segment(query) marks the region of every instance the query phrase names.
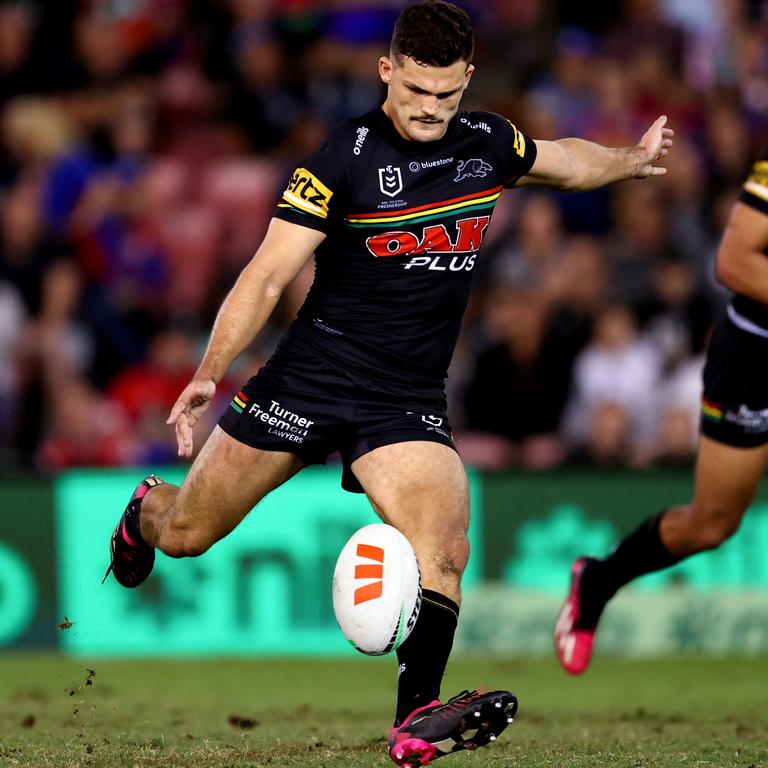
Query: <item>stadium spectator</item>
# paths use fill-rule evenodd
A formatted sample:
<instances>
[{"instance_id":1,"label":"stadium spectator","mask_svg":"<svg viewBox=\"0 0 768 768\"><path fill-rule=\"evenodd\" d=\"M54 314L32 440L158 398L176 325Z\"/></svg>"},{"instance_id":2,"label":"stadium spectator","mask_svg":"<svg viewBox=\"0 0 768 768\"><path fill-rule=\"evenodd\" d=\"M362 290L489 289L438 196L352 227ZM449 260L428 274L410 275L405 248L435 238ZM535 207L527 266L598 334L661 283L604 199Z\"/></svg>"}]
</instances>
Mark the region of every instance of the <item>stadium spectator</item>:
<instances>
[{"instance_id":1,"label":"stadium spectator","mask_svg":"<svg viewBox=\"0 0 768 768\"><path fill-rule=\"evenodd\" d=\"M0 276L0 467L15 467L17 463L16 448L15 443L21 388L18 359L19 351L19 329L23 329L26 319L26 314L21 296L13 285Z\"/></svg>"},{"instance_id":2,"label":"stadium spectator","mask_svg":"<svg viewBox=\"0 0 768 768\"><path fill-rule=\"evenodd\" d=\"M613 305L605 308L596 318L592 340L579 354L575 361L571 395L564 418L564 431L575 452L600 465L632 463L641 447L649 442L655 428L655 391L660 383L662 360L660 352L639 334L635 318L631 310L621 305Z\"/></svg>"},{"instance_id":3,"label":"stadium spectator","mask_svg":"<svg viewBox=\"0 0 768 768\"><path fill-rule=\"evenodd\" d=\"M195 367L196 347L189 334L171 328L159 331L149 342L147 358L143 361L134 363L123 369L107 388L108 397L123 410L130 422L138 453L134 458L137 462L146 464L153 463L166 464L175 461L175 442L167 429L163 428L164 417L176 400L179 391L191 377Z\"/></svg>"},{"instance_id":4,"label":"stadium spectator","mask_svg":"<svg viewBox=\"0 0 768 768\"><path fill-rule=\"evenodd\" d=\"M75 376L58 382L56 397L47 410L46 421L49 425L38 452L37 459L42 470L50 473L74 467L100 467L119 466L133 462L136 448L125 418L117 407L85 381Z\"/></svg>"},{"instance_id":5,"label":"stadium spectator","mask_svg":"<svg viewBox=\"0 0 768 768\"><path fill-rule=\"evenodd\" d=\"M498 469L514 464L535 468L551 467L563 461L564 450L556 434L568 391L571 360L554 335L551 325L551 306L545 294L537 289L501 282L487 297L487 325L498 343L479 356L465 396L465 427L458 447L462 459L475 466Z\"/></svg>"}]
</instances>

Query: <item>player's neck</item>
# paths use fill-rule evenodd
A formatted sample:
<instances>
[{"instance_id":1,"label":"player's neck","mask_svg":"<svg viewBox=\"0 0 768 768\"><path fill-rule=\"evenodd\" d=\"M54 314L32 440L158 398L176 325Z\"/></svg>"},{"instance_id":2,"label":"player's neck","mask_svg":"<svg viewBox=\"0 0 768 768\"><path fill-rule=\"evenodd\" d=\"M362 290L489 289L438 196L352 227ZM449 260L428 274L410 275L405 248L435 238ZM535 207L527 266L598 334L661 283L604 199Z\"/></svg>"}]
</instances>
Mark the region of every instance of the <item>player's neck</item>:
<instances>
[{"instance_id":1,"label":"player's neck","mask_svg":"<svg viewBox=\"0 0 768 768\"><path fill-rule=\"evenodd\" d=\"M412 140L404 130L395 116L394 111L387 98L381 105L381 109L390 121L400 137L408 141Z\"/></svg>"}]
</instances>

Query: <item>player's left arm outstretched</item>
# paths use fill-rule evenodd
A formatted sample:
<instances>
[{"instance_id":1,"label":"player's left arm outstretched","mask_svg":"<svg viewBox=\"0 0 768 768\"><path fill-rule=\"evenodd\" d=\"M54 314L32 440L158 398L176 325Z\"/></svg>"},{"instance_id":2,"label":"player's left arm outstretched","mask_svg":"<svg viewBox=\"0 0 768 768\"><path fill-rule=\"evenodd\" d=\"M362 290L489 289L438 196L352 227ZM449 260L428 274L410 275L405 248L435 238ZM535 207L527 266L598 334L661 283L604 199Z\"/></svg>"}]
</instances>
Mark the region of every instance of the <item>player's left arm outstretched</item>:
<instances>
[{"instance_id":1,"label":"player's left arm outstretched","mask_svg":"<svg viewBox=\"0 0 768 768\"><path fill-rule=\"evenodd\" d=\"M616 148L608 147L578 138L568 138L552 141L536 141L537 156L529 172L518 180L514 186L545 186L566 191L585 191L624 179L663 175L668 169L656 163L666 156L673 143L674 130L666 127L667 116L660 116L650 127L635 146Z\"/></svg>"}]
</instances>

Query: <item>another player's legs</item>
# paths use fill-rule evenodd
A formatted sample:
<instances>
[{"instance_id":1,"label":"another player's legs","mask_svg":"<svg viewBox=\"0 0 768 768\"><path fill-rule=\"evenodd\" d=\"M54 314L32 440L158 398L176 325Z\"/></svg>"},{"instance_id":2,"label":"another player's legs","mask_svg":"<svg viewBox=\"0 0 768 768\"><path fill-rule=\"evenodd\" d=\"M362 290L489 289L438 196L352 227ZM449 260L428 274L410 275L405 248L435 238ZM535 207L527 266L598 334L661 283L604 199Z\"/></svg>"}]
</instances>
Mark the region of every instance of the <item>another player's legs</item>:
<instances>
[{"instance_id":1,"label":"another player's legs","mask_svg":"<svg viewBox=\"0 0 768 768\"><path fill-rule=\"evenodd\" d=\"M589 664L597 625L605 605L621 587L639 576L666 568L693 554L718 547L736 531L755 494L768 460L768 445L752 448L736 448L703 436L699 440L694 500L688 505L672 507L648 519L618 544L606 559L580 558L572 567L570 590L555 626L555 645L557 657L566 671L572 674L581 674Z\"/></svg>"},{"instance_id":2,"label":"another player's legs","mask_svg":"<svg viewBox=\"0 0 768 768\"><path fill-rule=\"evenodd\" d=\"M128 587L138 586L151 572L155 547L172 557L197 556L206 551L211 545L231 532L260 499L294 475L303 466L298 458L290 453L255 449L233 438L217 426L199 453L181 487L160 481L152 476L142 481L134 493L113 534L111 550L112 558L111 569L119 583Z\"/></svg>"},{"instance_id":3,"label":"another player's legs","mask_svg":"<svg viewBox=\"0 0 768 768\"><path fill-rule=\"evenodd\" d=\"M459 612L461 579L470 552L467 534L469 518L468 484L463 466L456 452L444 445L426 441L415 441L383 446L366 454L353 463L352 468L380 517L400 530L412 543L420 565L423 589L423 600L418 620L410 636L397 651L399 666L397 710L389 741L390 755L396 763L406 766L425 765L433 759L459 749L472 749L492 741L511 721L518 705L515 697L505 690L489 693L465 692L443 705L439 700L441 682L451 650Z\"/></svg>"}]
</instances>

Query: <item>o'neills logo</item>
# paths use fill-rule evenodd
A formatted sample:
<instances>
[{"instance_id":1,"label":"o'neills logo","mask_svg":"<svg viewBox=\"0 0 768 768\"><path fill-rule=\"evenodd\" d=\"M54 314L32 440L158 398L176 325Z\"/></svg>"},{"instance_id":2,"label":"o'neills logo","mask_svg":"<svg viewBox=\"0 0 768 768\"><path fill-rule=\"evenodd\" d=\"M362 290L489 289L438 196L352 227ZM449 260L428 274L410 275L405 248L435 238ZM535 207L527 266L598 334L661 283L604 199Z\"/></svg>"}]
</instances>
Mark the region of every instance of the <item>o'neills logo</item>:
<instances>
[{"instance_id":1,"label":"o'neills logo","mask_svg":"<svg viewBox=\"0 0 768 768\"><path fill-rule=\"evenodd\" d=\"M365 127L358 127L356 130L357 137L353 149L353 154L360 156L362 147L369 132L369 128Z\"/></svg>"},{"instance_id":2,"label":"o'neills logo","mask_svg":"<svg viewBox=\"0 0 768 768\"><path fill-rule=\"evenodd\" d=\"M411 260L404 265L404 270L422 266L435 271L468 271L473 268L477 252L481 246L485 231L490 221L490 215L457 220L455 224L456 232L452 238L444 224L431 225L423 228L420 237L410 231L394 231L372 236L366 240L366 246L372 255L381 258L411 256ZM446 257L455 254L464 254L461 256Z\"/></svg>"}]
</instances>

